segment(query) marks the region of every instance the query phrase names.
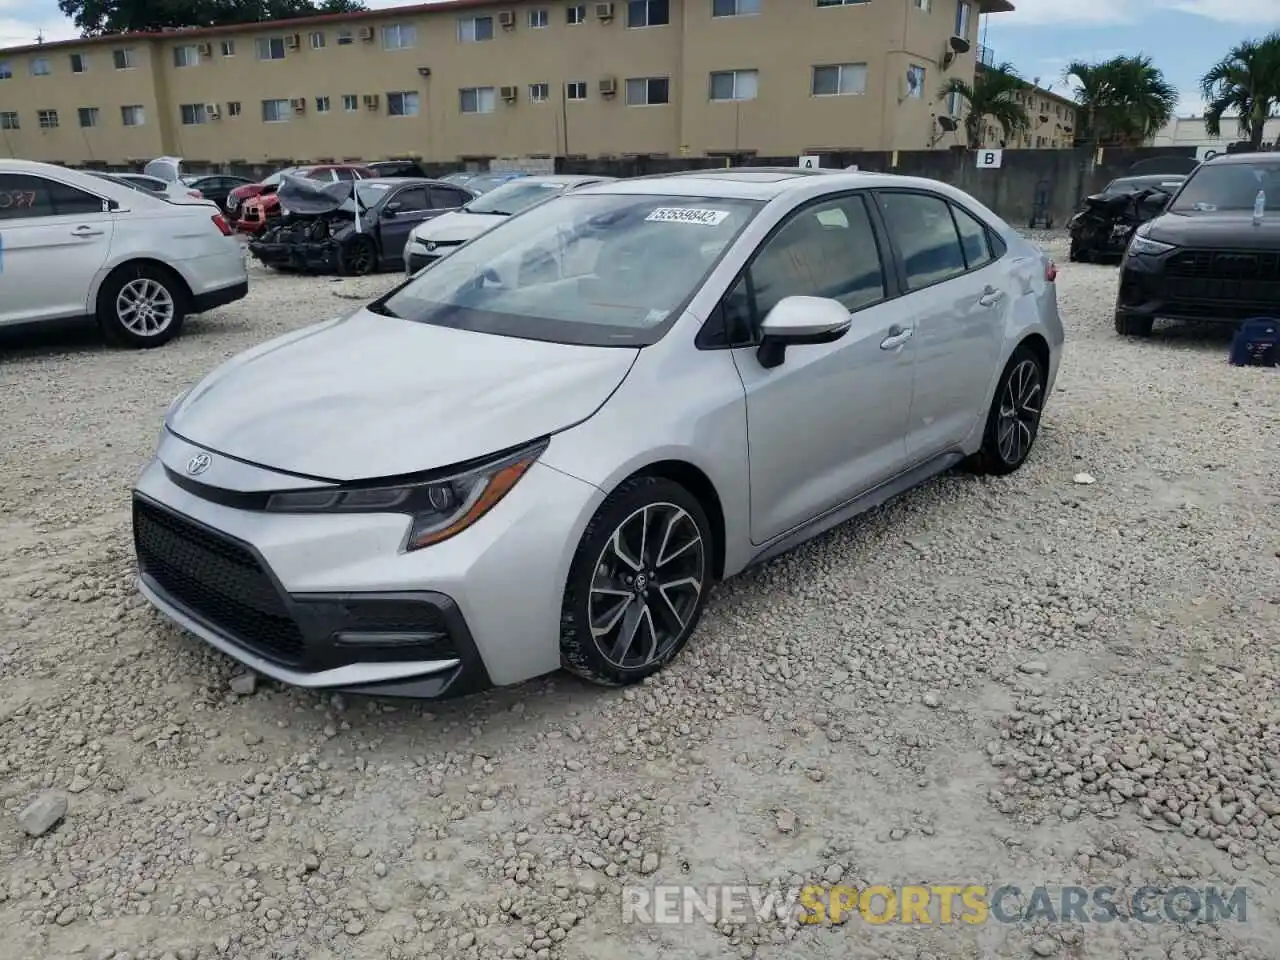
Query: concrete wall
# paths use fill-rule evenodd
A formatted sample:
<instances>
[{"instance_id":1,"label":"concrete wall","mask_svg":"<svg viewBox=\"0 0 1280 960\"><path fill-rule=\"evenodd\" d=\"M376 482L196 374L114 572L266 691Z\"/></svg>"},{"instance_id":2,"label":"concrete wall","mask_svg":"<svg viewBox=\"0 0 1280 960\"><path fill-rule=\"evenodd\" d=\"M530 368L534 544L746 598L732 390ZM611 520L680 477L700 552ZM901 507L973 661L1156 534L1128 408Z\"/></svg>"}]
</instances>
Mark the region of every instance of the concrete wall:
<instances>
[{"instance_id":1,"label":"concrete wall","mask_svg":"<svg viewBox=\"0 0 1280 960\"><path fill-rule=\"evenodd\" d=\"M822 166L841 169L855 163L862 170L940 179L969 193L1017 227L1028 227L1042 192L1054 227L1061 227L1077 208L1082 197L1100 191L1109 181L1126 174L1133 163L1144 159L1194 157L1194 147L1103 149L1100 163L1093 163L1088 149L1066 150L1005 150L999 169L978 169L974 151L853 152L822 155ZM633 158L619 161L558 159L558 172L631 176L728 166L729 160L707 158ZM769 158L755 157L746 162L755 165L796 165L797 156Z\"/></svg>"}]
</instances>

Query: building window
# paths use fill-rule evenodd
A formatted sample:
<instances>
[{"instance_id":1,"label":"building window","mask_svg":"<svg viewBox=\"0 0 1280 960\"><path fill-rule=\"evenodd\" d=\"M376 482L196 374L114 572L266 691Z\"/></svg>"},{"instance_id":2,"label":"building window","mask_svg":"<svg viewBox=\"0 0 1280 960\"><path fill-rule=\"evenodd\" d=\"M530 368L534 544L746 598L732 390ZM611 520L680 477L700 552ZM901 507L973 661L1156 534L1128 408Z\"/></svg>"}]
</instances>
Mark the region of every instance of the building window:
<instances>
[{"instance_id":1,"label":"building window","mask_svg":"<svg viewBox=\"0 0 1280 960\"><path fill-rule=\"evenodd\" d=\"M814 66L812 76L812 95L816 96L859 95L866 93L867 67L865 63L851 64L845 64Z\"/></svg>"},{"instance_id":2,"label":"building window","mask_svg":"<svg viewBox=\"0 0 1280 960\"><path fill-rule=\"evenodd\" d=\"M194 66L198 64L200 60L199 49L196 45L184 45L173 48L173 60L175 68L181 68Z\"/></svg>"},{"instance_id":3,"label":"building window","mask_svg":"<svg viewBox=\"0 0 1280 960\"><path fill-rule=\"evenodd\" d=\"M713 0L712 7L712 14L714 18L753 15L760 14L760 0Z\"/></svg>"},{"instance_id":4,"label":"building window","mask_svg":"<svg viewBox=\"0 0 1280 960\"><path fill-rule=\"evenodd\" d=\"M196 125L205 123L207 118L205 108L203 103L197 104L184 104L180 105L181 122L184 125Z\"/></svg>"},{"instance_id":5,"label":"building window","mask_svg":"<svg viewBox=\"0 0 1280 960\"><path fill-rule=\"evenodd\" d=\"M492 40L494 36L493 20L491 16L462 19L458 21L458 36L460 42L479 42Z\"/></svg>"},{"instance_id":6,"label":"building window","mask_svg":"<svg viewBox=\"0 0 1280 960\"><path fill-rule=\"evenodd\" d=\"M89 128L98 126L99 109L95 107L80 107L78 110L79 127L83 128Z\"/></svg>"},{"instance_id":7,"label":"building window","mask_svg":"<svg viewBox=\"0 0 1280 960\"><path fill-rule=\"evenodd\" d=\"M112 51L114 69L119 70L125 70L134 68L135 64L134 48L117 48Z\"/></svg>"},{"instance_id":8,"label":"building window","mask_svg":"<svg viewBox=\"0 0 1280 960\"><path fill-rule=\"evenodd\" d=\"M631 78L626 80L626 102L628 106L649 105L661 105L670 103L670 78Z\"/></svg>"},{"instance_id":9,"label":"building window","mask_svg":"<svg viewBox=\"0 0 1280 960\"><path fill-rule=\"evenodd\" d=\"M12 68L8 61L0 61L0 80L12 79Z\"/></svg>"},{"instance_id":10,"label":"building window","mask_svg":"<svg viewBox=\"0 0 1280 960\"><path fill-rule=\"evenodd\" d=\"M329 96L317 96L315 99L315 109L317 113L329 113L331 106Z\"/></svg>"},{"instance_id":11,"label":"building window","mask_svg":"<svg viewBox=\"0 0 1280 960\"><path fill-rule=\"evenodd\" d=\"M56 110L38 110L38 125L40 129L56 129L59 125L58 114Z\"/></svg>"},{"instance_id":12,"label":"building window","mask_svg":"<svg viewBox=\"0 0 1280 960\"><path fill-rule=\"evenodd\" d=\"M325 48L326 44L326 34L322 31L311 31L309 38L310 46L312 50L317 50Z\"/></svg>"},{"instance_id":13,"label":"building window","mask_svg":"<svg viewBox=\"0 0 1280 960\"><path fill-rule=\"evenodd\" d=\"M284 37L269 37L255 40L257 59L261 61L285 59L286 48Z\"/></svg>"},{"instance_id":14,"label":"building window","mask_svg":"<svg viewBox=\"0 0 1280 960\"><path fill-rule=\"evenodd\" d=\"M627 12L627 28L635 28L668 25L670 21L669 8L669 0L629 0Z\"/></svg>"},{"instance_id":15,"label":"building window","mask_svg":"<svg viewBox=\"0 0 1280 960\"><path fill-rule=\"evenodd\" d=\"M926 79L926 67L916 64L909 64L906 73L906 94L909 99L922 99L924 95L924 90Z\"/></svg>"},{"instance_id":16,"label":"building window","mask_svg":"<svg viewBox=\"0 0 1280 960\"><path fill-rule=\"evenodd\" d=\"M714 72L710 74L710 99L714 101L730 101L753 100L757 97L758 70L745 70Z\"/></svg>"},{"instance_id":17,"label":"building window","mask_svg":"<svg viewBox=\"0 0 1280 960\"><path fill-rule=\"evenodd\" d=\"M121 117L123 126L142 126L145 122L145 113L143 105L126 105L121 107Z\"/></svg>"},{"instance_id":18,"label":"building window","mask_svg":"<svg viewBox=\"0 0 1280 960\"><path fill-rule=\"evenodd\" d=\"M530 28L535 29L545 28L549 26L549 11L546 9L533 9L528 12L528 24Z\"/></svg>"},{"instance_id":19,"label":"building window","mask_svg":"<svg viewBox=\"0 0 1280 960\"><path fill-rule=\"evenodd\" d=\"M585 101L587 98L587 83L584 81L566 82L565 89L566 99L569 101Z\"/></svg>"},{"instance_id":20,"label":"building window","mask_svg":"<svg viewBox=\"0 0 1280 960\"><path fill-rule=\"evenodd\" d=\"M30 74L33 76L47 76L51 74L51 66L48 58L36 58L31 61L30 66Z\"/></svg>"},{"instance_id":21,"label":"building window","mask_svg":"<svg viewBox=\"0 0 1280 960\"><path fill-rule=\"evenodd\" d=\"M16 130L20 129L18 113L13 111L0 112L0 130Z\"/></svg>"},{"instance_id":22,"label":"building window","mask_svg":"<svg viewBox=\"0 0 1280 960\"><path fill-rule=\"evenodd\" d=\"M491 87L480 87L476 88L467 88L460 90L460 111L465 114L486 114L494 112L496 105L495 89Z\"/></svg>"},{"instance_id":23,"label":"building window","mask_svg":"<svg viewBox=\"0 0 1280 960\"><path fill-rule=\"evenodd\" d=\"M955 25L955 35L966 38L967 40L970 21L970 4L965 0L960 0L957 9Z\"/></svg>"},{"instance_id":24,"label":"building window","mask_svg":"<svg viewBox=\"0 0 1280 960\"><path fill-rule=\"evenodd\" d=\"M350 45L355 41L351 30L339 30L336 41L337 45Z\"/></svg>"},{"instance_id":25,"label":"building window","mask_svg":"<svg viewBox=\"0 0 1280 960\"><path fill-rule=\"evenodd\" d=\"M343 110L346 112L354 112L358 111L359 107L358 95L352 94L345 94L342 98Z\"/></svg>"},{"instance_id":26,"label":"building window","mask_svg":"<svg viewBox=\"0 0 1280 960\"><path fill-rule=\"evenodd\" d=\"M71 72L75 74L86 73L88 68L88 62L86 54L71 54L69 58Z\"/></svg>"},{"instance_id":27,"label":"building window","mask_svg":"<svg viewBox=\"0 0 1280 960\"><path fill-rule=\"evenodd\" d=\"M242 105L240 101L229 101L227 104L227 113L229 117L239 117L242 113Z\"/></svg>"},{"instance_id":28,"label":"building window","mask_svg":"<svg viewBox=\"0 0 1280 960\"><path fill-rule=\"evenodd\" d=\"M816 0L816 4L818 8L831 7L835 7L849 5L858 5L868 3L870 0Z\"/></svg>"},{"instance_id":29,"label":"building window","mask_svg":"<svg viewBox=\"0 0 1280 960\"><path fill-rule=\"evenodd\" d=\"M236 46L234 40L223 40L220 44L220 53L222 57L232 57L236 55Z\"/></svg>"},{"instance_id":30,"label":"building window","mask_svg":"<svg viewBox=\"0 0 1280 960\"><path fill-rule=\"evenodd\" d=\"M414 91L402 91L400 92L390 92L386 94L388 114L392 116L416 116L419 112L419 94Z\"/></svg>"},{"instance_id":31,"label":"building window","mask_svg":"<svg viewBox=\"0 0 1280 960\"><path fill-rule=\"evenodd\" d=\"M268 123L286 122L293 116L289 99L262 100L262 121Z\"/></svg>"},{"instance_id":32,"label":"building window","mask_svg":"<svg viewBox=\"0 0 1280 960\"><path fill-rule=\"evenodd\" d=\"M399 49L406 49L414 47L416 43L416 27L410 24L395 24L382 27L382 42L383 48L388 50Z\"/></svg>"},{"instance_id":33,"label":"building window","mask_svg":"<svg viewBox=\"0 0 1280 960\"><path fill-rule=\"evenodd\" d=\"M579 25L584 23L586 19L586 8L585 4L577 4L568 6L566 13L566 23L569 25Z\"/></svg>"},{"instance_id":34,"label":"building window","mask_svg":"<svg viewBox=\"0 0 1280 960\"><path fill-rule=\"evenodd\" d=\"M912 6L916 9L926 12L930 12L932 0L912 0Z\"/></svg>"},{"instance_id":35,"label":"building window","mask_svg":"<svg viewBox=\"0 0 1280 960\"><path fill-rule=\"evenodd\" d=\"M549 100L549 83L533 83L529 85L529 99L531 103L541 103Z\"/></svg>"},{"instance_id":36,"label":"building window","mask_svg":"<svg viewBox=\"0 0 1280 960\"><path fill-rule=\"evenodd\" d=\"M952 91L947 98L947 114L954 118L959 118L963 108L963 99L959 93Z\"/></svg>"}]
</instances>

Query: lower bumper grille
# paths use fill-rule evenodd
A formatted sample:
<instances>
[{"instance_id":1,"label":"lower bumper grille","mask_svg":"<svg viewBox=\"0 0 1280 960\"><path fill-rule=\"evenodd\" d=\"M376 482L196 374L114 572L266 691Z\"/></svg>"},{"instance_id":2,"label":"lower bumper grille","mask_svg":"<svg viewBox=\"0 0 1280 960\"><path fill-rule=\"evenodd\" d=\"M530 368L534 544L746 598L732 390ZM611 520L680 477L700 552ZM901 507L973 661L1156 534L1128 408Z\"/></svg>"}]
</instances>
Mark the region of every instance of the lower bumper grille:
<instances>
[{"instance_id":1,"label":"lower bumper grille","mask_svg":"<svg viewBox=\"0 0 1280 960\"><path fill-rule=\"evenodd\" d=\"M166 593L220 633L255 650L263 656L287 664L297 664L304 654L304 639L270 576L249 548L141 499L134 499L134 536L140 571L154 579Z\"/></svg>"}]
</instances>

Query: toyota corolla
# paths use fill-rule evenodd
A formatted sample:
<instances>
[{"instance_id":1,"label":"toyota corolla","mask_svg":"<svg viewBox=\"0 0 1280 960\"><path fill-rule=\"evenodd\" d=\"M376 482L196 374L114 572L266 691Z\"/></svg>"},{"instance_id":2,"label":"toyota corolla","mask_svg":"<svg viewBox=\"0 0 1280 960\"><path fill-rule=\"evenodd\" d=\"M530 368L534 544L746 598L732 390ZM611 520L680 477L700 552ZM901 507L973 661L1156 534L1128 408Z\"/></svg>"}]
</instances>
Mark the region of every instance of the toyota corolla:
<instances>
[{"instance_id":1,"label":"toyota corolla","mask_svg":"<svg viewBox=\"0 0 1280 960\"><path fill-rule=\"evenodd\" d=\"M611 182L560 196L507 221L352 315L295 332L234 357L172 403L156 457L140 477L132 505L141 590L168 617L263 675L304 687L435 698L518 681L564 667L600 684L631 684L662 668L690 639L714 582L784 551L962 461L990 474L1011 474L1030 456L1063 344L1051 261L973 198L939 182L873 174L741 169Z\"/></svg>"}]
</instances>

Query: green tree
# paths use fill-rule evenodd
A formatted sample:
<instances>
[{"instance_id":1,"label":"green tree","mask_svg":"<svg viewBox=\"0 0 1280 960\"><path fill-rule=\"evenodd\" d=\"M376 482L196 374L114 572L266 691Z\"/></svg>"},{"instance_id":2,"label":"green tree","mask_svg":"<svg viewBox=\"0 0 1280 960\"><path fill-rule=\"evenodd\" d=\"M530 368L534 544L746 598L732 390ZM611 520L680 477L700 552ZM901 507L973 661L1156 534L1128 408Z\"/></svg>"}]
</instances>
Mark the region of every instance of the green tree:
<instances>
[{"instance_id":1,"label":"green tree","mask_svg":"<svg viewBox=\"0 0 1280 960\"><path fill-rule=\"evenodd\" d=\"M1063 76L1077 85L1075 100L1081 105L1078 138L1091 146L1108 145L1138 146L1149 140L1173 118L1179 93L1147 55L1122 55L1100 62L1074 61L1067 66Z\"/></svg>"},{"instance_id":2,"label":"green tree","mask_svg":"<svg viewBox=\"0 0 1280 960\"><path fill-rule=\"evenodd\" d=\"M1260 40L1247 40L1239 44L1205 73L1201 80L1202 93L1208 105L1205 115L1206 132L1212 136L1221 136L1222 119L1229 113L1236 115L1240 137L1248 140L1255 151L1261 147L1267 120L1280 110L1280 30Z\"/></svg>"},{"instance_id":3,"label":"green tree","mask_svg":"<svg viewBox=\"0 0 1280 960\"><path fill-rule=\"evenodd\" d=\"M361 0L59 0L58 7L81 31L85 37L125 32L153 32L165 29L211 27L362 10L366 8Z\"/></svg>"},{"instance_id":4,"label":"green tree","mask_svg":"<svg viewBox=\"0 0 1280 960\"><path fill-rule=\"evenodd\" d=\"M945 99L954 94L961 98L968 108L964 123L967 143L972 149L985 146L983 132L989 117L1002 127L1007 140L1030 128L1030 118L1026 110L1018 101L1018 95L1030 86L1019 77L1011 64L1003 63L995 67L978 69L971 84L960 78L950 78L939 92L939 99Z\"/></svg>"}]
</instances>

